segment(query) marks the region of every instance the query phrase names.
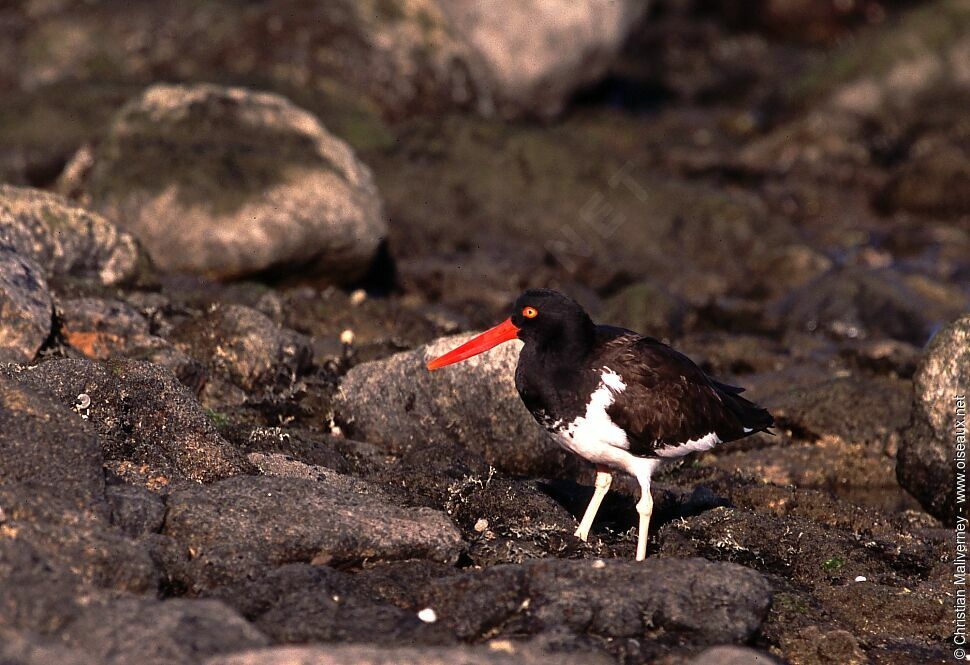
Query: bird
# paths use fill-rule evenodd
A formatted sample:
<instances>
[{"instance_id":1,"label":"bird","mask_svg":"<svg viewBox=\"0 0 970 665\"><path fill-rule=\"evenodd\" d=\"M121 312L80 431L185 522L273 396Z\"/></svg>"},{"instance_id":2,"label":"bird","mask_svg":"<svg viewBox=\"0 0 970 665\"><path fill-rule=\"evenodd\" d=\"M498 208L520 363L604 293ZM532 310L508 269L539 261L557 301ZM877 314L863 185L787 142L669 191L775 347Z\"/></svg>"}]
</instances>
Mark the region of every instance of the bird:
<instances>
[{"instance_id":1,"label":"bird","mask_svg":"<svg viewBox=\"0 0 970 665\"><path fill-rule=\"evenodd\" d=\"M639 517L636 561L645 560L652 511L651 478L663 461L702 451L761 432L769 432L775 421L768 411L741 396L744 389L713 380L688 357L657 339L620 327L595 324L580 304L563 294L549 289L527 289L514 302L510 318L426 364L431 372L482 353L502 343L517 339L523 342L513 377L521 400L535 419L562 447L596 465L594 493L574 535L586 542L596 515L617 471L629 474L637 480L642 494L636 506Z\"/></svg>"}]
</instances>

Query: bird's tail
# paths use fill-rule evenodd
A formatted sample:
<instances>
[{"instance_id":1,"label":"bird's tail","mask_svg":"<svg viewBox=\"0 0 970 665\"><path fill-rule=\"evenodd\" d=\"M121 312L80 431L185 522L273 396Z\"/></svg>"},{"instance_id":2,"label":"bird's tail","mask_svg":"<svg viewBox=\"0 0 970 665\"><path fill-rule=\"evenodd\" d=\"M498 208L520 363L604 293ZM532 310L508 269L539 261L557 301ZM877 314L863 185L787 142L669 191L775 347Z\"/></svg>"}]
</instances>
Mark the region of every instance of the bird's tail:
<instances>
[{"instance_id":1,"label":"bird's tail","mask_svg":"<svg viewBox=\"0 0 970 665\"><path fill-rule=\"evenodd\" d=\"M775 424L774 419L767 409L763 408L741 396L742 388L719 383L715 383L723 403L733 412L745 429L754 432L766 431Z\"/></svg>"}]
</instances>

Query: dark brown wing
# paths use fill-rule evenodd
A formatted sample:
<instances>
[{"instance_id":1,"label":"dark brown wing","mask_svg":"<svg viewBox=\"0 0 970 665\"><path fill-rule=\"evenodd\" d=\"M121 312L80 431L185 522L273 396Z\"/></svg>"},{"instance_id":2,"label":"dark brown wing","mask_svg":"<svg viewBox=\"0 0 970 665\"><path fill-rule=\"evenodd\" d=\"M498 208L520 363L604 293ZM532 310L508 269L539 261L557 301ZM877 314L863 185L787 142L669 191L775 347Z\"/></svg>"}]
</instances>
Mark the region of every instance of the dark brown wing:
<instances>
[{"instance_id":1,"label":"dark brown wing","mask_svg":"<svg viewBox=\"0 0 970 665\"><path fill-rule=\"evenodd\" d=\"M626 387L618 393L607 411L613 422L627 432L633 455L650 456L659 448L677 446L713 433L723 442L739 438L771 425L770 415L738 395L739 389L714 382L687 357L655 339L626 335L611 342L602 359L604 365L619 374Z\"/></svg>"}]
</instances>

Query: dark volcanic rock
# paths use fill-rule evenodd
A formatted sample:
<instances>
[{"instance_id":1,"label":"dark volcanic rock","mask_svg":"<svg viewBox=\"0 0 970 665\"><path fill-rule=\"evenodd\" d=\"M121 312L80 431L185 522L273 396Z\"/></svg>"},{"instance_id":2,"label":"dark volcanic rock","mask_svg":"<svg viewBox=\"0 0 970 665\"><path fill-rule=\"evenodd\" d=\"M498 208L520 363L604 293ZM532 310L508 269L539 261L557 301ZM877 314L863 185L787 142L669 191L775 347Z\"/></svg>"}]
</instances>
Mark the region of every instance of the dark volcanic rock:
<instances>
[{"instance_id":1,"label":"dark volcanic rock","mask_svg":"<svg viewBox=\"0 0 970 665\"><path fill-rule=\"evenodd\" d=\"M72 650L56 642L43 640L29 633L16 631L6 628L0 628L0 663L7 665L50 665L54 663L61 665L95 665L96 661L87 654Z\"/></svg>"},{"instance_id":2,"label":"dark volcanic rock","mask_svg":"<svg viewBox=\"0 0 970 665\"><path fill-rule=\"evenodd\" d=\"M820 331L837 338L889 337L922 346L937 325L959 314L966 303L931 299L913 288L895 272L886 270L872 270L853 268L841 268L824 274L782 300L772 313L784 328L811 332Z\"/></svg>"},{"instance_id":3,"label":"dark volcanic rock","mask_svg":"<svg viewBox=\"0 0 970 665\"><path fill-rule=\"evenodd\" d=\"M106 488L105 496L108 502L111 514L111 522L130 537L135 538L160 531L165 518L165 506L160 496L138 485L113 485Z\"/></svg>"},{"instance_id":4,"label":"dark volcanic rock","mask_svg":"<svg viewBox=\"0 0 970 665\"><path fill-rule=\"evenodd\" d=\"M240 305L219 305L203 316L186 322L173 331L172 336L182 350L208 365L212 373L225 379L248 392L281 384L289 385L300 375L307 371L312 361L313 353L310 339L287 328L282 328L259 311Z\"/></svg>"},{"instance_id":5,"label":"dark volcanic rock","mask_svg":"<svg viewBox=\"0 0 970 665\"><path fill-rule=\"evenodd\" d=\"M532 634L555 631L606 638L637 638L651 643L650 649L677 644L707 645L744 642L758 630L771 601L771 589L760 573L738 566L714 563L698 559L683 560L663 558L642 562L589 560L575 561L548 559L516 565L504 565L431 581L417 592L417 607L433 608L439 621L465 640L495 635Z\"/></svg>"},{"instance_id":6,"label":"dark volcanic rock","mask_svg":"<svg viewBox=\"0 0 970 665\"><path fill-rule=\"evenodd\" d=\"M159 573L146 548L128 538L110 525L107 518L96 512L76 508L70 501L33 488L29 485L0 484L0 506L4 507L5 520L0 527L7 534L14 534L18 541L29 543L48 566L71 572L90 585L138 593L154 592L158 585Z\"/></svg>"},{"instance_id":7,"label":"dark volcanic rock","mask_svg":"<svg viewBox=\"0 0 970 665\"><path fill-rule=\"evenodd\" d=\"M361 491L361 486L345 487L334 483L294 478L238 477L205 486L186 487L175 491L169 496L164 532L188 546L193 553L193 583L200 587L218 585L256 575L271 567L293 562L352 564L374 559L427 558L440 561L453 561L461 548L460 534L445 514L425 508L402 509Z\"/></svg>"},{"instance_id":8,"label":"dark volcanic rock","mask_svg":"<svg viewBox=\"0 0 970 665\"><path fill-rule=\"evenodd\" d=\"M518 643L504 641L481 647L458 646L450 647L397 647L387 648L367 645L288 647L243 652L210 659L204 665L545 665L552 660L562 665L603 665L614 662L604 655L587 653L580 654L550 653Z\"/></svg>"},{"instance_id":9,"label":"dark volcanic rock","mask_svg":"<svg viewBox=\"0 0 970 665\"><path fill-rule=\"evenodd\" d=\"M77 414L48 397L22 386L11 378L0 376L0 484L22 483L70 499L76 507L97 513L106 514L104 503L104 478L100 445L93 429L81 421Z\"/></svg>"},{"instance_id":10,"label":"dark volcanic rock","mask_svg":"<svg viewBox=\"0 0 970 665\"><path fill-rule=\"evenodd\" d=\"M177 599L164 601L124 598L117 600L89 605L77 620L68 627L62 639L72 646L89 652L106 665L126 665L133 663L148 665L194 665L206 657L238 650L267 646L270 640L233 611L218 601Z\"/></svg>"},{"instance_id":11,"label":"dark volcanic rock","mask_svg":"<svg viewBox=\"0 0 970 665\"><path fill-rule=\"evenodd\" d=\"M113 284L132 278L140 268L141 257L137 244L131 236L119 230L99 215L75 206L62 197L40 190L0 185L0 245L10 245L20 254L30 258L42 267L49 278L69 276L95 280L105 284Z\"/></svg>"},{"instance_id":12,"label":"dark volcanic rock","mask_svg":"<svg viewBox=\"0 0 970 665\"><path fill-rule=\"evenodd\" d=\"M929 344L914 378L915 395L912 418L899 450L896 470L900 484L916 497L927 511L952 525L957 518L955 448L958 444L957 436L962 433L965 446L966 432L967 395L970 390L970 316L964 316L940 331ZM958 427L958 421L964 421L962 428ZM962 409L962 415L958 415L958 408Z\"/></svg>"},{"instance_id":13,"label":"dark volcanic rock","mask_svg":"<svg viewBox=\"0 0 970 665\"><path fill-rule=\"evenodd\" d=\"M348 146L327 132L316 118L279 95L203 84L190 86L154 85L120 111L96 154L86 188L95 206L137 236L160 269L228 278L274 269L283 271L302 266L341 283L355 280L367 269L386 230L381 203L369 169L358 160Z\"/></svg>"},{"instance_id":14,"label":"dark volcanic rock","mask_svg":"<svg viewBox=\"0 0 970 665\"><path fill-rule=\"evenodd\" d=\"M899 543L899 524L887 523L876 514L858 509L850 512L823 494L806 490L797 491L794 497L784 496L792 491L766 485L763 496L738 497L739 508L720 507L682 522L674 522L662 528L659 537L662 553L667 556L703 556L708 559L734 561L774 575L780 575L808 588L824 588L839 580L852 580L859 575L890 585L904 585L913 571L925 576L932 570L940 554L940 545L931 539L912 537ZM938 599L931 597L923 600L933 605ZM764 509L763 504L774 507L774 511Z\"/></svg>"},{"instance_id":15,"label":"dark volcanic rock","mask_svg":"<svg viewBox=\"0 0 970 665\"><path fill-rule=\"evenodd\" d=\"M800 438L813 440L824 439L848 443L866 443L874 446L896 440L898 431L907 423L911 398L911 390L909 381L886 377L855 376L838 376L799 384L792 380L781 392L765 394L762 401L782 426L798 432Z\"/></svg>"},{"instance_id":16,"label":"dark volcanic rock","mask_svg":"<svg viewBox=\"0 0 970 665\"><path fill-rule=\"evenodd\" d=\"M96 298L79 298L57 302L57 314L61 324L61 334L67 344L89 358L104 360L112 358L125 358L148 361L170 369L183 384L195 390L200 388L206 370L200 363L178 349L166 340L152 333L149 320L126 302Z\"/></svg>"},{"instance_id":17,"label":"dark volcanic rock","mask_svg":"<svg viewBox=\"0 0 970 665\"><path fill-rule=\"evenodd\" d=\"M487 353L435 372L429 372L425 366L428 361L466 341L470 334L439 339L422 348L354 367L344 378L337 394L335 409L339 420L358 438L383 445L392 451L405 451L419 445L456 442L483 456L487 462L504 471L540 475L557 475L579 468L580 463L561 449L535 421L523 405L514 385L514 370L521 344L515 342L502 345Z\"/></svg>"},{"instance_id":18,"label":"dark volcanic rock","mask_svg":"<svg viewBox=\"0 0 970 665\"><path fill-rule=\"evenodd\" d=\"M0 624L31 631L40 634L51 634L57 632L76 617L79 611L77 597L83 587L79 576L70 570L54 565L39 550L26 540L9 537L10 525L4 519L0 524L0 615Z\"/></svg>"},{"instance_id":19,"label":"dark volcanic rock","mask_svg":"<svg viewBox=\"0 0 970 665\"><path fill-rule=\"evenodd\" d=\"M420 620L416 612L400 608L358 590L354 577L327 567L302 564L290 564L279 568L256 580L214 590L213 595L233 607L275 641L281 643L334 642L378 642L383 645L440 644L456 641L444 627Z\"/></svg>"},{"instance_id":20,"label":"dark volcanic rock","mask_svg":"<svg viewBox=\"0 0 970 665\"><path fill-rule=\"evenodd\" d=\"M105 459L109 461L148 466L146 483L154 488L162 487L174 480L185 478L205 482L245 472L251 468L241 454L220 436L192 394L167 370L147 362L122 360L103 363L84 360L53 360L16 374L17 380L37 390L51 393L64 405L77 405L99 434Z\"/></svg>"},{"instance_id":21,"label":"dark volcanic rock","mask_svg":"<svg viewBox=\"0 0 970 665\"><path fill-rule=\"evenodd\" d=\"M26 363L32 360L51 332L52 302L48 287L40 268L34 261L20 254L9 246L0 242L0 362Z\"/></svg>"}]
</instances>

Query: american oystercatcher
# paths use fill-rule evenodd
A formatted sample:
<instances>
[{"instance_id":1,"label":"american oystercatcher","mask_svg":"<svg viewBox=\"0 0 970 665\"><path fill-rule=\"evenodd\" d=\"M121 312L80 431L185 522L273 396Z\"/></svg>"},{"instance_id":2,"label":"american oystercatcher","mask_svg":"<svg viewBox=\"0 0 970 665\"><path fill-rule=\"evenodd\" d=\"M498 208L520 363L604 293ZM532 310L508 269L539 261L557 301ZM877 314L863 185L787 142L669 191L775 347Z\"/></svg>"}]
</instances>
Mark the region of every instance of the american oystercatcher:
<instances>
[{"instance_id":1,"label":"american oystercatcher","mask_svg":"<svg viewBox=\"0 0 970 665\"><path fill-rule=\"evenodd\" d=\"M636 504L640 519L636 560L644 560L652 511L651 476L664 459L676 458L766 430L774 424L769 412L740 396L743 389L714 381L684 355L655 339L623 328L595 324L580 305L554 290L534 289L525 291L514 303L512 317L426 365L431 371L472 357L516 337L524 342L515 371L515 387L534 418L564 447L596 465L595 491L575 534L585 542L600 505L611 484L614 469L634 475L641 488L641 500Z\"/></svg>"}]
</instances>

